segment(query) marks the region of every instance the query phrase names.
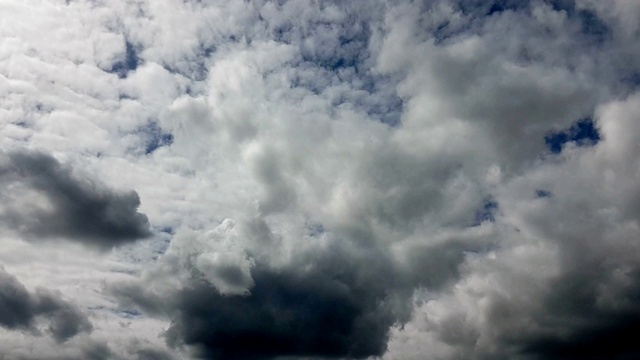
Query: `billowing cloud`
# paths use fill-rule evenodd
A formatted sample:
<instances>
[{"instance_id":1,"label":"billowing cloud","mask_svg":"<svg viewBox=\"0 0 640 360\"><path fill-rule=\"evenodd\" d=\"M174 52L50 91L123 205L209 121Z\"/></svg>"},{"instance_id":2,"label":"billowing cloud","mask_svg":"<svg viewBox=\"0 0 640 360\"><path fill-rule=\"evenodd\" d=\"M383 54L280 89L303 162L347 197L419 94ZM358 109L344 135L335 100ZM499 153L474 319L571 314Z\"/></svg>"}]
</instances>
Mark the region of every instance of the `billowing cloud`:
<instances>
[{"instance_id":1,"label":"billowing cloud","mask_svg":"<svg viewBox=\"0 0 640 360\"><path fill-rule=\"evenodd\" d=\"M228 294L228 285L222 286L211 280L206 272L188 264L183 270L196 274L179 288L174 288L165 293L150 292L132 284L118 286L111 290L127 303L140 305L143 310L170 318L172 322L165 335L169 344L173 346L193 345L198 356L217 359L234 358L270 358L278 356L309 356L365 358L372 355L382 355L385 351L390 326L404 320L411 311L406 301L411 292L404 291L396 270L384 255L362 249L345 248L338 243L331 242L321 248L314 248L296 255L286 266L276 268L262 263L255 264L251 270L252 285L242 294ZM155 288L163 285L151 281Z\"/></svg>"},{"instance_id":2,"label":"billowing cloud","mask_svg":"<svg viewBox=\"0 0 640 360\"><path fill-rule=\"evenodd\" d=\"M55 310L37 315L34 309L65 307L37 291L15 290L16 296L31 300L3 316L5 329L32 329L40 318L49 321L51 337L38 341L30 355L17 345L3 350L9 358L103 358L306 359L310 358L457 359L621 359L638 357L630 335L638 324L638 166L640 51L637 2L580 0L492 1L469 0L320 2L308 0L223 2L183 1L70 1L3 2L0 53L0 143L5 150L0 163L0 230L5 238L0 254L8 269L31 288L47 285L90 311L95 330L90 334L70 325L79 312ZM96 253L72 243L111 250Z\"/></svg>"}]
</instances>

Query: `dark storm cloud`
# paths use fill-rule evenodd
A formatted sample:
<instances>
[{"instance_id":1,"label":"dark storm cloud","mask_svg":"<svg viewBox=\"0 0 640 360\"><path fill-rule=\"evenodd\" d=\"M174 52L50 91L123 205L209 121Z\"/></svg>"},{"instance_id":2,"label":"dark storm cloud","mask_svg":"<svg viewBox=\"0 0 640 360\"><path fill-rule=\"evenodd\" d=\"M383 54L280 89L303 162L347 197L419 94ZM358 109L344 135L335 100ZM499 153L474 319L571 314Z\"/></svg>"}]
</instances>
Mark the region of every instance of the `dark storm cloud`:
<instances>
[{"instance_id":1,"label":"dark storm cloud","mask_svg":"<svg viewBox=\"0 0 640 360\"><path fill-rule=\"evenodd\" d=\"M42 318L48 320L49 324L47 331L56 342L63 342L82 332L90 332L93 328L87 317L78 308L64 300L59 295L44 289L37 289L34 293L30 293L17 279L0 268L0 326L13 330L23 330L37 333L37 319Z\"/></svg>"},{"instance_id":2,"label":"dark storm cloud","mask_svg":"<svg viewBox=\"0 0 640 360\"><path fill-rule=\"evenodd\" d=\"M521 303L503 298L494 298L487 302L488 309L485 326L497 335L493 343L493 352L489 353L478 352L474 357L480 359L498 359L518 357L543 360L580 359L594 360L599 359L636 359L640 354L637 345L636 330L640 325L640 285L635 280L640 273L639 267L623 275L629 279L622 289L613 286L611 277L616 276L616 271L597 264L591 264L591 269L585 269L569 271L554 278L542 294L535 294L539 306L521 307ZM465 343L464 332L451 333L446 340L449 344L460 347L469 346L465 353L474 354L473 343ZM455 318L443 328L454 327Z\"/></svg>"},{"instance_id":3,"label":"dark storm cloud","mask_svg":"<svg viewBox=\"0 0 640 360\"><path fill-rule=\"evenodd\" d=\"M610 235L619 224L611 223L606 219L599 218L596 212L586 211L569 217L577 219L583 216L598 225L585 225L583 230L590 235L577 235L578 229L564 230L550 226L551 232L556 234L556 239L560 244L560 254L562 261L561 273L551 279L547 293L541 297L542 309L533 312L531 328L537 328L537 331L524 331L530 335L518 340L522 353L535 356L540 359L631 359L640 357L635 332L640 326L640 265L635 257L629 258L619 252L634 252L636 237L620 239L618 243L611 243Z\"/></svg>"},{"instance_id":4,"label":"dark storm cloud","mask_svg":"<svg viewBox=\"0 0 640 360\"><path fill-rule=\"evenodd\" d=\"M140 348L132 351L133 356L138 360L171 360L175 358L173 356L164 351L151 348Z\"/></svg>"},{"instance_id":5,"label":"dark storm cloud","mask_svg":"<svg viewBox=\"0 0 640 360\"><path fill-rule=\"evenodd\" d=\"M597 265L590 271L583 271L565 275L556 281L557 290L548 296L545 303L545 314L540 314L541 325L555 329L555 334L533 336L522 341L522 353L533 355L541 359L631 359L640 356L635 333L640 326L640 284L632 283L624 290L613 290L613 293L607 295L615 299L615 304L603 305L598 287L606 286L609 281L606 277L612 272ZM640 269L636 268L630 275L635 278L640 274Z\"/></svg>"},{"instance_id":6,"label":"dark storm cloud","mask_svg":"<svg viewBox=\"0 0 640 360\"><path fill-rule=\"evenodd\" d=\"M387 333L395 319L392 313L380 308L384 299L383 294L369 292L367 288L355 289L345 284L317 273L304 275L257 271L255 277L257 282L250 296L238 298L224 297L207 284L197 284L180 294L177 300L180 313L167 333L170 344L182 343L199 346L207 357L219 359L258 358L290 355L363 358L372 355L382 355L386 349Z\"/></svg>"},{"instance_id":7,"label":"dark storm cloud","mask_svg":"<svg viewBox=\"0 0 640 360\"><path fill-rule=\"evenodd\" d=\"M460 267L464 262L465 258L468 253L481 253L489 251L493 245L488 242L477 239L450 239L447 241L436 245L416 244L409 246L403 259L403 264L407 269L403 276L412 286L419 287L423 287L431 291L436 291L444 288L460 278Z\"/></svg>"},{"instance_id":8,"label":"dark storm cloud","mask_svg":"<svg viewBox=\"0 0 640 360\"><path fill-rule=\"evenodd\" d=\"M188 286L167 298L151 299L145 295L143 288L121 287L114 289L117 296L126 301L136 304L151 313L161 312L173 321L165 334L168 344L174 346L190 345L197 355L209 359L269 359L281 356L339 358L363 358L385 354L390 326L406 321L410 311L408 300L411 292L402 289L403 284L390 262L384 260L384 255L371 253L364 255L345 254L347 250L336 247L330 251L302 256L286 267L277 269L259 264L251 271L255 284L248 296L222 296L217 289L203 279L192 278Z\"/></svg>"},{"instance_id":9,"label":"dark storm cloud","mask_svg":"<svg viewBox=\"0 0 640 360\"><path fill-rule=\"evenodd\" d=\"M135 191L121 193L97 185L74 175L70 169L62 165L54 157L42 153L16 152L9 154L7 163L3 166L0 181L5 188L2 193L6 208L2 218L10 227L27 236L38 237L56 236L70 239L104 249L150 236L148 218L137 211L141 201ZM22 198L7 194L9 187L24 186L28 189L45 196L51 206L50 210L22 204Z\"/></svg>"}]
</instances>

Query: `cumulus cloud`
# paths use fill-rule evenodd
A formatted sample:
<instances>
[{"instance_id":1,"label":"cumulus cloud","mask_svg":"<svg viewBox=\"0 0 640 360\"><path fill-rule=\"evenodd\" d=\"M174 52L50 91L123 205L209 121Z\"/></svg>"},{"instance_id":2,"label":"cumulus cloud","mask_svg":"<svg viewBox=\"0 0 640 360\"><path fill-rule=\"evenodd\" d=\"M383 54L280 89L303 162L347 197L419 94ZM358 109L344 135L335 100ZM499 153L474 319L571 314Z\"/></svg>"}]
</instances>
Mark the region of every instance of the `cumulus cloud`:
<instances>
[{"instance_id":1,"label":"cumulus cloud","mask_svg":"<svg viewBox=\"0 0 640 360\"><path fill-rule=\"evenodd\" d=\"M166 338L171 346L192 345L199 356L244 358L288 356L361 357L385 354L388 358L461 357L472 358L598 356L627 356L630 350L624 336L611 341L603 334L628 329L634 318L633 308L611 310L598 306L598 289L618 289L614 280L591 273L617 274L621 267L633 272L635 260L615 261L616 247L605 239L613 235L597 218L615 216L616 212L596 215L603 204L625 205L599 191L601 168L614 165L601 150L619 141L607 135L608 120L601 115L613 95L626 96L628 89L617 84L627 75L621 67L604 65L606 49L618 48L618 33L586 3L442 2L390 5L381 13L366 12L368 44L351 60L370 71L369 80L395 89L403 105L399 121L392 128L376 122L375 109L351 105L359 89L349 83L360 76L356 67L341 68L347 55L328 55L334 63L324 63L325 49L317 44L316 52L305 52L306 43L327 44L295 25L298 17L310 16L292 2L260 12L267 23L279 12L299 12L275 38L284 43L271 42L222 53L210 69L211 94L203 99L210 108L204 111L220 148L208 156L231 156L231 163L246 163L245 182L221 185L225 192L248 192L256 207L245 208L237 234L225 239L239 249L185 251L185 246L202 242L198 235L177 237L158 267L148 273L142 284L155 284L157 291L145 291L130 285L113 291L128 302L172 321ZM322 88L309 88L296 78L303 68L322 79L328 67L336 78ZM326 18L333 4L314 13L347 38L352 27L336 25L350 16ZM305 94L303 107L280 96L283 79ZM325 299L340 309L355 309L327 325L309 313L325 319ZM338 283L363 301L353 304L321 285ZM400 347L404 337L422 339L434 349ZM175 150L197 153L198 143L186 144L178 132ZM593 337L605 341L587 351L579 350ZM246 113L248 99L264 112ZM163 119L169 125L185 112L181 110ZM180 285L165 280L170 273L188 283ZM364 315L368 342L359 342ZM196 108L200 103L180 102L181 108ZM333 110L319 114L316 108L330 104ZM591 130L577 133L592 117ZM408 307L416 305L412 320L408 322ZM592 222L573 221L570 213ZM633 286L623 289L633 298ZM311 38L296 43L296 36ZM342 15L353 9L339 8ZM296 299L289 304L280 297Z\"/></svg>"},{"instance_id":2,"label":"cumulus cloud","mask_svg":"<svg viewBox=\"0 0 640 360\"><path fill-rule=\"evenodd\" d=\"M424 2L384 1L320 2L308 0L224 2L180 1L35 1L0 5L8 15L0 33L7 43L0 50L0 142L7 151L0 165L1 217L10 246L20 243L21 259L10 263L26 283L39 284L43 271L57 275L54 283L91 309L98 331L76 337L75 312L52 311L49 319L52 343L40 343L34 353L63 358L143 358L277 359L282 358L486 359L637 358L630 333L638 324L638 185L638 111L639 7L634 1L550 0L522 1L437 0ZM62 238L111 251L97 255L109 270L77 260L90 255L78 249L68 252L72 265L86 269L87 279L72 278L45 238ZM5 328L29 329L33 320L6 314ZM48 308L61 308L59 301L29 300ZM45 295L15 290L22 298L35 299ZM36 270L30 266L41 258L49 259ZM6 354L27 358L18 348ZM17 305L15 315L28 312Z\"/></svg>"},{"instance_id":3,"label":"cumulus cloud","mask_svg":"<svg viewBox=\"0 0 640 360\"><path fill-rule=\"evenodd\" d=\"M296 255L285 265L275 268L271 265L259 262L251 268L250 276L252 284L245 293L229 293L228 288L211 281L206 270L188 264L181 270L192 273L180 287L165 288L161 278L148 282L153 285L151 292L135 284L118 285L111 290L126 303L141 306L143 310L170 318L172 322L165 335L170 346L193 345L197 356L219 359L230 358L269 358L279 356L310 356L363 358L373 355L382 355L385 351L389 327L407 317L411 309L405 301L409 294L403 289L397 272L386 256L364 249L353 249L332 241L319 248L314 247ZM165 256L176 256L177 249L172 249Z\"/></svg>"}]
</instances>

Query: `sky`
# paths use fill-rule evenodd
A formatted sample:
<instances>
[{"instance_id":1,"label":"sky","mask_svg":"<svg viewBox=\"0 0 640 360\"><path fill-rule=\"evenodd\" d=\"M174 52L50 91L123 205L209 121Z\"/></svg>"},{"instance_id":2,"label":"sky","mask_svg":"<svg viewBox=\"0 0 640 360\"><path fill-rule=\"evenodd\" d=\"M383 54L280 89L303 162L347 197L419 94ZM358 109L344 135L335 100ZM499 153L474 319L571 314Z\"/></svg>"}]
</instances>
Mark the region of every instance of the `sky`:
<instances>
[{"instance_id":1,"label":"sky","mask_svg":"<svg viewBox=\"0 0 640 360\"><path fill-rule=\"evenodd\" d=\"M363 0L341 1L295 0L0 0L0 358L12 360L151 360L208 359L249 360L372 359L389 360L476 360L639 359L636 336L640 323L640 2L635 0Z\"/></svg>"}]
</instances>

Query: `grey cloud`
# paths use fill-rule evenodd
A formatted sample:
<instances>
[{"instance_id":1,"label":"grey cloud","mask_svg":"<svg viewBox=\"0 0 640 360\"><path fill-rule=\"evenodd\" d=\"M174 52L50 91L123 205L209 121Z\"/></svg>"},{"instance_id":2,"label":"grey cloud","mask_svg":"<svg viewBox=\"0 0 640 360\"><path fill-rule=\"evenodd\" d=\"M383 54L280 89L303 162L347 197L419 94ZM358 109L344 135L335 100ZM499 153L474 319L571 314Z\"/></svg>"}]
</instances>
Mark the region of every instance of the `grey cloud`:
<instances>
[{"instance_id":1,"label":"grey cloud","mask_svg":"<svg viewBox=\"0 0 640 360\"><path fill-rule=\"evenodd\" d=\"M627 182L634 177L624 169L636 168L636 161L627 158L627 133L637 133L624 110L609 118L599 118L595 125L605 133L616 128L605 141L590 149L574 146L560 159L542 159L545 133L558 131L590 113L613 97L626 98L628 90L621 87L620 74L634 72L625 65L611 65L618 61L627 62L637 45L625 39L610 12L591 2L461 2L431 2L435 5L424 14L425 19L441 10L437 5L451 5L455 9L448 15L453 29L435 46L417 36L409 37L413 45L403 47L408 52L423 46L424 52L414 52L415 70L397 69L408 73L402 93L416 99L408 102L406 114L415 129L430 128L429 106L435 97L452 105L443 115L463 117L485 134L471 136L471 140L491 139L496 155L489 157L503 166L501 192L513 185L512 191L499 195L500 213L493 216L496 222L495 245L484 254L466 253L469 248L452 249L451 263L461 262L455 286L437 294L430 293L420 309L426 313L423 319L417 316L413 336L427 343L444 345L440 353L426 347L403 358L402 335L398 335L398 344L388 355L389 359L426 358L450 359L454 358L487 359L635 358L639 355L633 346L632 329L638 325L637 292L637 237L637 214L626 206L637 193L636 186ZM530 197L537 187L533 184L549 185L551 190L534 200ZM390 40L382 54L392 59L398 50ZM484 154L468 154L468 158L480 163ZM417 253L408 259L427 259L428 255ZM406 23L399 21L396 28L406 30ZM526 182L530 187L514 187L517 182ZM513 168L519 169L511 184ZM447 256L437 258L447 265ZM446 273L446 265L435 272ZM412 31L418 32L424 29L416 26ZM412 56L400 57L411 62ZM617 195L624 191L626 200ZM510 68L523 70L516 74Z\"/></svg>"},{"instance_id":2,"label":"grey cloud","mask_svg":"<svg viewBox=\"0 0 640 360\"><path fill-rule=\"evenodd\" d=\"M584 264L586 268L571 270L566 269L543 285L535 281L527 280L527 276L517 277L523 284L510 287L498 287L494 290L483 288L483 294L476 299L483 302L483 324L477 324L468 318L473 314L454 313L436 326L431 324L427 327L434 330L440 340L456 349L458 355L474 359L522 358L527 359L628 359L637 357L639 353L635 344L634 329L640 325L640 308L637 304L640 294L640 286L633 279L638 273L637 266L625 273L597 264ZM524 290L525 295L517 294L527 285L536 290ZM618 284L620 277L624 278L623 284ZM534 278L540 275L530 274Z\"/></svg>"},{"instance_id":3,"label":"grey cloud","mask_svg":"<svg viewBox=\"0 0 640 360\"><path fill-rule=\"evenodd\" d=\"M31 326L34 316L31 301L31 296L25 287L14 277L7 273L3 269L0 275L2 279L2 285L0 288L2 295L0 298L2 302L2 312L0 312L0 324L9 328L27 328Z\"/></svg>"},{"instance_id":4,"label":"grey cloud","mask_svg":"<svg viewBox=\"0 0 640 360\"><path fill-rule=\"evenodd\" d=\"M402 265L408 270L404 275L409 283L416 287L422 287L434 292L443 289L459 280L461 275L462 267L468 254L480 254L488 252L495 246L492 242L490 234L477 236L468 236L467 240L463 236L449 238L437 244L412 244L404 249L405 254L402 259Z\"/></svg>"},{"instance_id":5,"label":"grey cloud","mask_svg":"<svg viewBox=\"0 0 640 360\"><path fill-rule=\"evenodd\" d=\"M63 237L102 249L106 249L150 236L148 217L136 211L141 202L136 192L116 192L74 175L69 167L64 166L51 156L41 153L15 152L8 154L8 161L2 167L3 175L0 181L4 187L2 195L5 199L3 219L11 228L28 237L36 238ZM51 205L49 209L22 203L22 198L8 193L8 188L12 187L17 188L24 187L44 196Z\"/></svg>"},{"instance_id":6,"label":"grey cloud","mask_svg":"<svg viewBox=\"0 0 640 360\"><path fill-rule=\"evenodd\" d=\"M634 329L640 327L640 308L637 304L640 299L640 284L630 281L625 289L606 289L612 293L605 294L614 302L610 304L603 304L601 290L612 282L611 276L615 276L615 271L595 265L588 271L568 273L553 282L556 290L545 299L545 313L540 316L547 325L555 330L556 334L535 336L521 340L522 352L544 359L563 359L570 358L593 359L628 359L638 357L640 352L635 345ZM638 267L623 275L630 279L639 275Z\"/></svg>"},{"instance_id":7,"label":"grey cloud","mask_svg":"<svg viewBox=\"0 0 640 360\"><path fill-rule=\"evenodd\" d=\"M59 295L44 289L37 289L34 293L30 293L15 277L0 269L0 325L8 329L28 331L37 333L38 318L45 318L50 324L47 330L56 342L64 342L80 333L91 332L92 326L86 315L74 305L62 299Z\"/></svg>"},{"instance_id":8,"label":"grey cloud","mask_svg":"<svg viewBox=\"0 0 640 360\"><path fill-rule=\"evenodd\" d=\"M141 348L133 352L138 360L171 360L175 358L168 353L164 351L151 348Z\"/></svg>"},{"instance_id":9,"label":"grey cloud","mask_svg":"<svg viewBox=\"0 0 640 360\"><path fill-rule=\"evenodd\" d=\"M14 348L13 351L4 352L5 349L0 349L0 357L19 360L137 360L160 360L183 359L185 357L178 357L165 349L164 346L154 346L145 341L142 341L137 338L129 339L123 343L121 347L113 346L113 341L107 341L103 338L98 341L97 337L87 336L81 337L79 336L70 341L52 347L38 342L24 343L29 345L19 349Z\"/></svg>"},{"instance_id":10,"label":"grey cloud","mask_svg":"<svg viewBox=\"0 0 640 360\"><path fill-rule=\"evenodd\" d=\"M96 341L86 340L80 343L68 346L63 349L59 349L55 351L40 355L10 355L14 358L21 360L102 360L121 360L123 358L114 353L106 343Z\"/></svg>"},{"instance_id":11,"label":"grey cloud","mask_svg":"<svg viewBox=\"0 0 640 360\"><path fill-rule=\"evenodd\" d=\"M57 295L42 289L38 289L35 294L37 299L35 309L36 313L44 314L48 314L50 324L47 330L56 341L63 342L73 337L77 334L84 332L90 332L93 328L86 315L76 307L63 300Z\"/></svg>"},{"instance_id":12,"label":"grey cloud","mask_svg":"<svg viewBox=\"0 0 640 360\"><path fill-rule=\"evenodd\" d=\"M412 291L407 291L392 263L373 251L360 250L356 253L337 244L323 251L319 250L299 255L285 267L275 268L266 264L258 264L250 271L255 283L249 295L237 296L223 295L210 284L197 276L190 279L181 290L154 296L146 291L143 286L114 286L113 293L126 303L135 305L150 313L159 313L172 321L165 335L169 345L176 347L188 345L194 350L194 356L213 359L270 359L282 356L340 358L362 358L381 355L385 352L390 326L406 321L410 312L408 299Z\"/></svg>"}]
</instances>

